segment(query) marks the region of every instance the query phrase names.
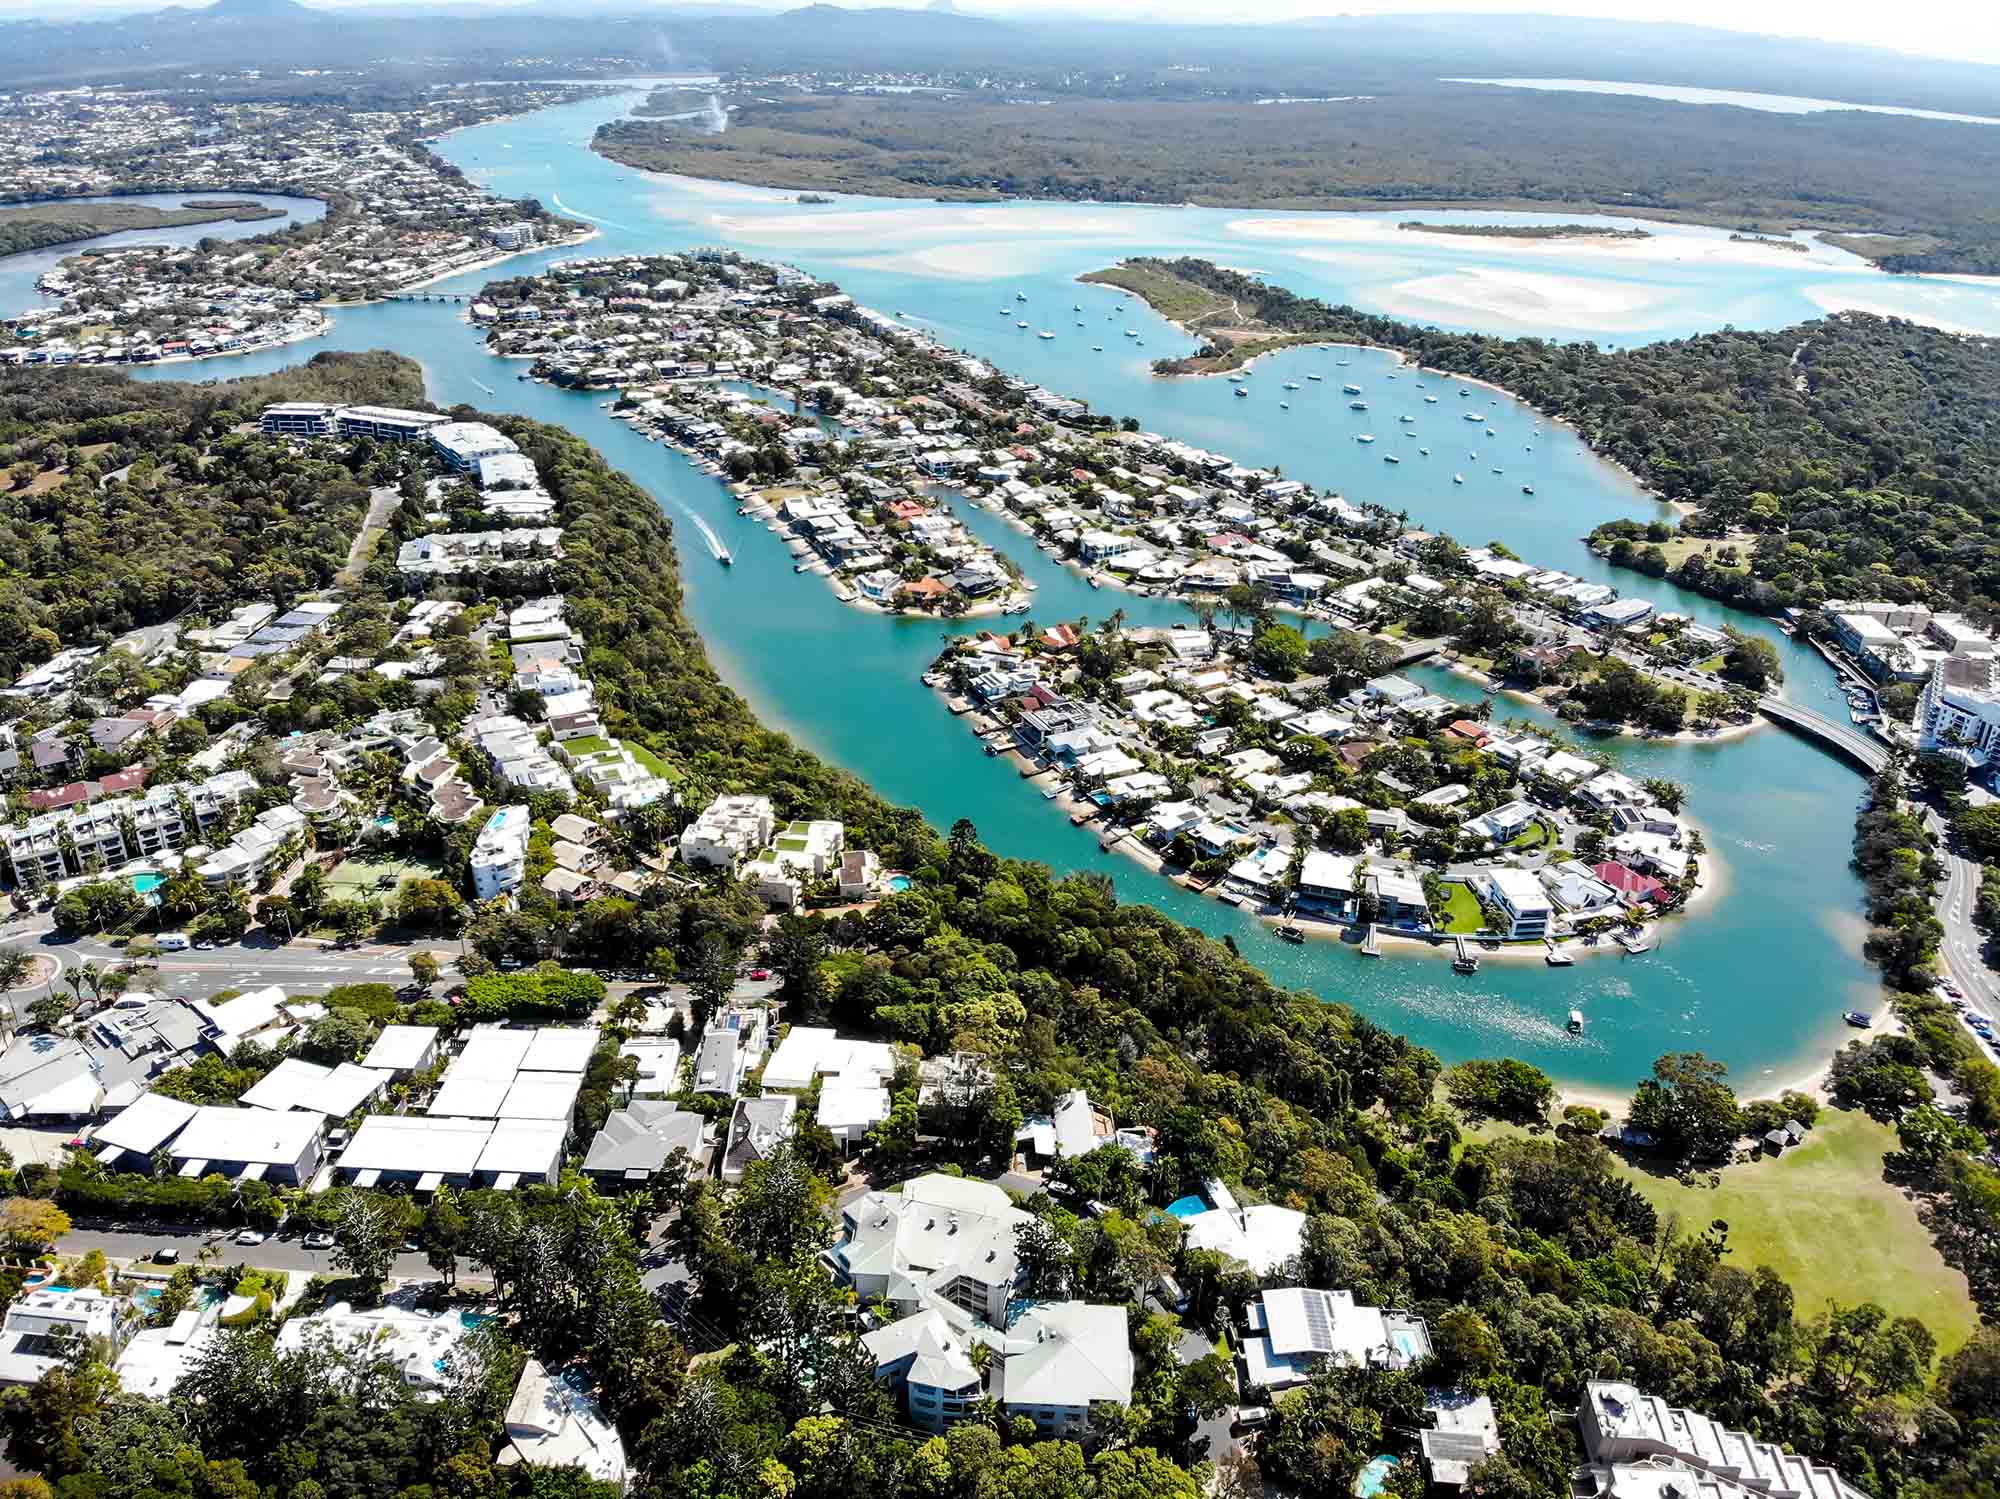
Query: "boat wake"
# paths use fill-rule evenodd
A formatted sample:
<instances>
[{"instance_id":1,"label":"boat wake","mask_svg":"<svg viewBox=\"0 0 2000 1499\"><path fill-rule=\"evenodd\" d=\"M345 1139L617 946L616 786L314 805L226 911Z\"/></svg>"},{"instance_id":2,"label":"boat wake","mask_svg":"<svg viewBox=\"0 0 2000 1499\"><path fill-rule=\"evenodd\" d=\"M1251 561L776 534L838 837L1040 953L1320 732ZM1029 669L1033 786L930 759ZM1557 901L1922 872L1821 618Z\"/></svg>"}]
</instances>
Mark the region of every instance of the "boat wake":
<instances>
[{"instance_id":1,"label":"boat wake","mask_svg":"<svg viewBox=\"0 0 2000 1499\"><path fill-rule=\"evenodd\" d=\"M719 536L693 509L683 502L676 501L677 506L701 534L713 557L720 560L731 556Z\"/></svg>"},{"instance_id":2,"label":"boat wake","mask_svg":"<svg viewBox=\"0 0 2000 1499\"><path fill-rule=\"evenodd\" d=\"M551 204L560 212L566 215L599 225L627 232L634 232L627 226L574 209L563 203L559 195L551 194Z\"/></svg>"}]
</instances>

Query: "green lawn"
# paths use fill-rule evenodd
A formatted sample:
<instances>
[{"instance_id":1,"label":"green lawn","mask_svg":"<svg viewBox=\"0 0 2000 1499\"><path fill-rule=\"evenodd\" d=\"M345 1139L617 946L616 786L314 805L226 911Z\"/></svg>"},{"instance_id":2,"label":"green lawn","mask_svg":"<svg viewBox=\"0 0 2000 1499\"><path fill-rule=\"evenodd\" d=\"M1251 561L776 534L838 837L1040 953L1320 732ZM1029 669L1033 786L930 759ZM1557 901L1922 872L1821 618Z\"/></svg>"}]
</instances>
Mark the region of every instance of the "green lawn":
<instances>
[{"instance_id":1,"label":"green lawn","mask_svg":"<svg viewBox=\"0 0 2000 1499\"><path fill-rule=\"evenodd\" d=\"M1509 848L1528 852L1554 840L1554 834L1547 824L1538 819L1508 843Z\"/></svg>"},{"instance_id":2,"label":"green lawn","mask_svg":"<svg viewBox=\"0 0 2000 1499\"><path fill-rule=\"evenodd\" d=\"M671 782L679 782L682 778L681 772L645 746L635 741L621 741L622 747L627 751L651 774Z\"/></svg>"},{"instance_id":3,"label":"green lawn","mask_svg":"<svg viewBox=\"0 0 2000 1499\"><path fill-rule=\"evenodd\" d=\"M442 867L413 861L360 859L344 859L327 878L328 893L338 899L348 899L373 897L387 899L407 879L440 877Z\"/></svg>"},{"instance_id":4,"label":"green lawn","mask_svg":"<svg viewBox=\"0 0 2000 1499\"><path fill-rule=\"evenodd\" d=\"M1472 934L1480 930L1486 923L1482 908L1470 888L1462 883L1450 883L1446 885L1448 896L1443 912L1445 932Z\"/></svg>"},{"instance_id":5,"label":"green lawn","mask_svg":"<svg viewBox=\"0 0 2000 1499\"><path fill-rule=\"evenodd\" d=\"M560 742L562 749L571 756L577 758L609 751L614 748L612 741L601 735L587 735Z\"/></svg>"},{"instance_id":6,"label":"green lawn","mask_svg":"<svg viewBox=\"0 0 2000 1499\"><path fill-rule=\"evenodd\" d=\"M1942 1262L1910 1203L1882 1178L1882 1157L1897 1144L1894 1130L1855 1112L1827 1110L1805 1143L1781 1157L1727 1168L1718 1187L1690 1186L1623 1164L1620 1168L1663 1216L1678 1213L1685 1231L1698 1231L1716 1217L1729 1223L1730 1262L1746 1267L1770 1265L1792 1285L1801 1321L1820 1315L1830 1298L1846 1306L1871 1300L1895 1315L1913 1315L1927 1323L1945 1353L1961 1345L1978 1324L1963 1276Z\"/></svg>"}]
</instances>

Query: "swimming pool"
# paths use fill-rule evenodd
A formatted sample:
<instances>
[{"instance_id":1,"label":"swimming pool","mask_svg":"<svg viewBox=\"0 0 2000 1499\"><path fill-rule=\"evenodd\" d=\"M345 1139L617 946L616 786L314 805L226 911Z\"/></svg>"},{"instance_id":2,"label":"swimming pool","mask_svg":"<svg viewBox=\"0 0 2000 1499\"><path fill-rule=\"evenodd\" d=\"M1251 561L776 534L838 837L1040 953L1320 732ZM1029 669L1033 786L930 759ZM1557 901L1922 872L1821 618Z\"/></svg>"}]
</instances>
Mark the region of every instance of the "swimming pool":
<instances>
[{"instance_id":1,"label":"swimming pool","mask_svg":"<svg viewBox=\"0 0 2000 1499\"><path fill-rule=\"evenodd\" d=\"M1392 1470L1398 1465L1398 1458L1388 1455L1378 1455L1363 1466L1354 1486L1354 1493L1358 1499L1375 1499L1382 1491Z\"/></svg>"},{"instance_id":2,"label":"swimming pool","mask_svg":"<svg viewBox=\"0 0 2000 1499\"><path fill-rule=\"evenodd\" d=\"M142 873L132 877L132 886L136 894L145 895L150 893L165 883L165 877L157 873Z\"/></svg>"},{"instance_id":3,"label":"swimming pool","mask_svg":"<svg viewBox=\"0 0 2000 1499\"><path fill-rule=\"evenodd\" d=\"M1205 1199L1198 1195L1186 1195L1169 1204L1165 1211L1173 1217L1184 1219L1209 1211L1209 1205Z\"/></svg>"},{"instance_id":4,"label":"swimming pool","mask_svg":"<svg viewBox=\"0 0 2000 1499\"><path fill-rule=\"evenodd\" d=\"M898 874L890 877L886 883L888 889L893 892L902 892L911 890L913 883L909 876Z\"/></svg>"}]
</instances>

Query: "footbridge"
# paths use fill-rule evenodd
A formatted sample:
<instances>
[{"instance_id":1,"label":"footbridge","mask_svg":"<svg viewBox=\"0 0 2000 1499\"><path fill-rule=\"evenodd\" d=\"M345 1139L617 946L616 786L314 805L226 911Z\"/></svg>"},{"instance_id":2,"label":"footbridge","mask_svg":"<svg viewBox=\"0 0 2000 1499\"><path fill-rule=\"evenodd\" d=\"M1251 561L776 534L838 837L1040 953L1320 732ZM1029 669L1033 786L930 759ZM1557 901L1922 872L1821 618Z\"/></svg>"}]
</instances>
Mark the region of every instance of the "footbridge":
<instances>
[{"instance_id":1,"label":"footbridge","mask_svg":"<svg viewBox=\"0 0 2000 1499\"><path fill-rule=\"evenodd\" d=\"M1844 723L1779 698L1767 696L1759 701L1759 708L1769 719L1834 751L1871 775L1879 774L1888 763L1890 752L1888 744L1850 723Z\"/></svg>"}]
</instances>

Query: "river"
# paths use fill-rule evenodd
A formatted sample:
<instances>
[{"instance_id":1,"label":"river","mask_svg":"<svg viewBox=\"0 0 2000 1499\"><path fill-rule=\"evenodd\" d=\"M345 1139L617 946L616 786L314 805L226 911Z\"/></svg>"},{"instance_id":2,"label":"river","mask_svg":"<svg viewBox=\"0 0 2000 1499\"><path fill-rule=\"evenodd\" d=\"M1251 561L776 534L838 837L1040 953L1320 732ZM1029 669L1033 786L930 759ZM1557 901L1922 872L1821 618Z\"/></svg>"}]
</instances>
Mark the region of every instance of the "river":
<instances>
[{"instance_id":1,"label":"river","mask_svg":"<svg viewBox=\"0 0 2000 1499\"><path fill-rule=\"evenodd\" d=\"M0 258L0 315L16 313L38 304L35 283L39 277L79 252L143 245L190 246L205 238L237 240L265 234L300 223L316 222L325 216L326 206L322 200L281 195L216 189L176 193L150 193L40 200L3 205L10 209L50 202L91 204L128 203L177 210L189 201L251 201L285 211L284 220L269 218L245 221L226 219L204 223L121 231Z\"/></svg>"},{"instance_id":2,"label":"river","mask_svg":"<svg viewBox=\"0 0 2000 1499\"><path fill-rule=\"evenodd\" d=\"M916 680L947 627L846 609L819 579L793 575L787 551L682 457L605 418L596 399L513 378L520 366L489 358L455 306L422 302L341 309L326 340L207 364L202 377L268 371L326 349L394 348L421 361L434 400L517 412L573 428L646 487L675 519L698 515L725 537L737 565L718 569L690 525L677 531L689 612L719 669L764 718L942 826L969 816L999 852L1113 874L1120 892L1236 942L1279 981L1347 1002L1452 1060L1507 1053L1582 1089L1624 1094L1662 1052L1698 1047L1726 1061L1746 1093L1796 1079L1841 1040L1840 1010L1876 1006L1880 986L1861 958L1860 888L1847 867L1853 812L1864 785L1844 763L1774 727L1720 745L1596 742L1625 771L1680 780L1720 862L1721 885L1645 956L1587 957L1568 970L1498 960L1463 978L1430 951L1369 960L1332 943L1285 947L1249 916L1170 886L1098 846L990 757ZM1188 344L1139 305L1070 278L1121 253L1217 252L1212 212L1059 205L918 206L844 201L833 210L877 225L860 248L837 235L787 245L782 257L839 280L872 305L926 322L943 337L1111 412L1363 499L1396 504L1470 542L1500 539L1526 558L1596 578L1711 622L1729 618L1777 640L1793 698L1841 712L1824 665L1762 622L1594 560L1577 540L1596 521L1660 508L1572 437L1505 399L1476 395L1497 436L1462 421L1455 384L1433 379L1426 391L1384 355L1298 350L1258 365L1251 400L1232 400L1225 383L1155 381L1145 361ZM718 214L783 221L808 211L754 190L648 179L589 153L590 128L619 105L600 100L457 133L440 148L475 176L600 223L603 239L584 249L519 259L433 290L461 292L563 255L669 249L720 241ZM1705 259L1701 271L1726 285L1667 314L1683 332L1728 321L1773 323L1809 314L1813 269ZM1039 586L1034 613L1042 623L1122 607L1133 625L1182 617L1177 605L1092 589L992 515L961 505L971 527L1020 563ZM1019 262L976 275L915 264L941 217L1016 246ZM1286 285L1381 308L1370 286L1395 270L1370 265L1345 284L1329 261L1292 258L1282 268ZM1338 386L1348 379L1369 391L1371 426L1385 441L1433 446L1433 458L1388 467L1359 444ZM1138 214L1153 232L1106 242L1053 232L1061 253L1026 237L1048 221ZM1442 252L1458 275L1495 263L1488 241L1413 251L1426 275ZM997 312L1019 289L1057 340L1027 338ZM1327 377L1281 412L1277 387L1310 368ZM1589 249L1548 263L1585 280L1607 274ZM1412 673L1437 691L1468 698L1466 683L1439 669ZM1419 416L1419 436L1392 440L1403 413ZM1869 272L1870 295L1899 296L1898 284ZM1582 1037L1562 1028L1572 1006L1588 1016ZM781 253L746 233L746 251ZM1647 275L1689 275L1662 261Z\"/></svg>"}]
</instances>

